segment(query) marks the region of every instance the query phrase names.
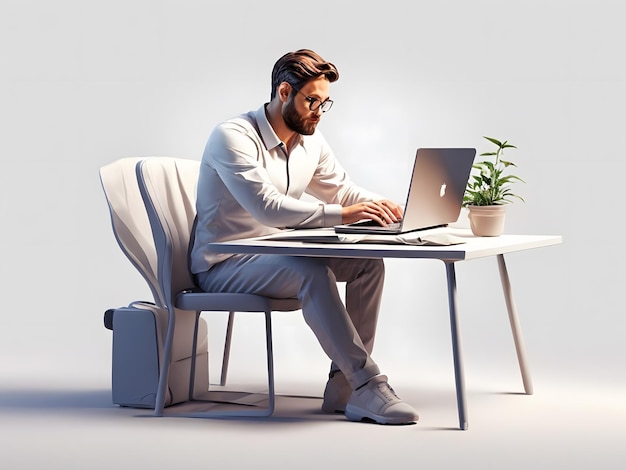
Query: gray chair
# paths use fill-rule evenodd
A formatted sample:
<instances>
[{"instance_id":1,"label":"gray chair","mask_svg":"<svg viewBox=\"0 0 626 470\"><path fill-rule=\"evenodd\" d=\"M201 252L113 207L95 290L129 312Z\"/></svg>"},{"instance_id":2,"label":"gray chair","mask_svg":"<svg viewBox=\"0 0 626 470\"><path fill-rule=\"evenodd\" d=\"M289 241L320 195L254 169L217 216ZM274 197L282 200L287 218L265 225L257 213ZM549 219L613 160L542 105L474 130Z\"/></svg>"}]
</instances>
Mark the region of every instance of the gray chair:
<instances>
[{"instance_id":1,"label":"gray chair","mask_svg":"<svg viewBox=\"0 0 626 470\"><path fill-rule=\"evenodd\" d=\"M150 289L153 299L134 300L127 306L109 309L105 312L104 326L112 331L112 401L117 405L141 408L155 408L159 376L160 357L168 324L168 310L162 307L164 303L157 277L157 254L147 213L137 184L136 165L140 158L124 158L103 166L100 170L100 179L110 214L113 233L121 250L142 276ZM169 374L165 404L169 406L187 401L190 395L202 393L208 389L208 358L207 327L204 319L196 325L192 316L178 312L177 332L178 340L170 358ZM199 343L195 349L196 357L192 360L192 344L188 339L199 327ZM193 364L195 372L190 372ZM195 382L189 381L192 375Z\"/></svg>"},{"instance_id":2,"label":"gray chair","mask_svg":"<svg viewBox=\"0 0 626 470\"><path fill-rule=\"evenodd\" d=\"M163 415L174 336L177 316L184 312L195 316L196 326L202 312L229 312L229 323L225 345L221 384L225 383L234 312L259 312L265 315L265 325L268 393L266 407L242 405L239 409L226 411L215 409L193 412L192 416L269 416L274 412L275 398L271 319L272 311L295 311L302 308L298 299L276 299L250 294L206 293L195 287L188 265L188 252L195 216L196 187L200 162L192 160L166 157L149 157L136 162L137 181L149 219L157 256L157 278L160 301L169 314L164 344L154 413L158 416ZM190 339L195 350L197 337ZM198 401L212 400L199 400L195 397L189 398ZM195 359L195 353L190 356Z\"/></svg>"}]
</instances>

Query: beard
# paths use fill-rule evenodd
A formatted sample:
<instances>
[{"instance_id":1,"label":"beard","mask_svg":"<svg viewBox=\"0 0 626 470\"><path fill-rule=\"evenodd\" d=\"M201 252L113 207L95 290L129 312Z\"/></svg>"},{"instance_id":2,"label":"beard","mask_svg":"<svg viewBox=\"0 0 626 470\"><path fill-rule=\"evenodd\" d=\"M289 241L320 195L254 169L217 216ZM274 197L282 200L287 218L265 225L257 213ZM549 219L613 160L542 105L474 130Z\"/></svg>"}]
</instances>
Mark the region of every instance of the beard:
<instances>
[{"instance_id":1,"label":"beard","mask_svg":"<svg viewBox=\"0 0 626 470\"><path fill-rule=\"evenodd\" d=\"M315 131L318 121L308 121L296 111L292 97L285 105L282 111L282 115L286 125L292 130L302 135L312 135Z\"/></svg>"}]
</instances>

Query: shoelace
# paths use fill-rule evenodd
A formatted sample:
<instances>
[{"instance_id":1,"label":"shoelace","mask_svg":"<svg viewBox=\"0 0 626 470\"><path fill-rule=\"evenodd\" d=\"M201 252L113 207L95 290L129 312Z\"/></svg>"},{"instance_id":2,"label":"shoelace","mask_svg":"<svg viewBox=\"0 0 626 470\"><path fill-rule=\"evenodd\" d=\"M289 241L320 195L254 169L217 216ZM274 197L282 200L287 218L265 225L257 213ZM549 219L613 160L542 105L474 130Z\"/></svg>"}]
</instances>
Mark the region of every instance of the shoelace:
<instances>
[{"instance_id":1,"label":"shoelace","mask_svg":"<svg viewBox=\"0 0 626 470\"><path fill-rule=\"evenodd\" d=\"M380 391L383 395L388 401L392 401L399 398L396 394L392 387L387 383L381 383L378 387Z\"/></svg>"}]
</instances>

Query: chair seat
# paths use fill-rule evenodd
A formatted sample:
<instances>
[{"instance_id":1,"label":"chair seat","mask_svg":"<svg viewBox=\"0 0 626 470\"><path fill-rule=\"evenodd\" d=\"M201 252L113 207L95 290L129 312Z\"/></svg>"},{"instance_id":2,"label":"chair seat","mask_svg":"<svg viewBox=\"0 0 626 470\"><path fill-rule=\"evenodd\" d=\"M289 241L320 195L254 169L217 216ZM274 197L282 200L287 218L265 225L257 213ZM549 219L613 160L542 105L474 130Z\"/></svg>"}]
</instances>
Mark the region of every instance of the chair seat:
<instances>
[{"instance_id":1,"label":"chair seat","mask_svg":"<svg viewBox=\"0 0 626 470\"><path fill-rule=\"evenodd\" d=\"M250 312L287 311L299 310L301 307L300 301L296 298L287 298L283 299L271 298L253 294L229 293L208 293L196 288L182 290L176 297L175 303L176 307L182 310L201 311L227 311Z\"/></svg>"}]
</instances>

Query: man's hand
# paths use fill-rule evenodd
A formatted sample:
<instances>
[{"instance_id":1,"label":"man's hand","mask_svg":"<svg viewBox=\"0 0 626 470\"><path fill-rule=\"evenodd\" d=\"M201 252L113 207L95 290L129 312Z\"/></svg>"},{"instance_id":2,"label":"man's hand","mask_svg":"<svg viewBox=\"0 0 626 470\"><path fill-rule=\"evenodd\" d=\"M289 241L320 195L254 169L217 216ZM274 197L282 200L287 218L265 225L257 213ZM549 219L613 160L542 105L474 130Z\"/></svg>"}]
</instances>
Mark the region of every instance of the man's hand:
<instances>
[{"instance_id":1,"label":"man's hand","mask_svg":"<svg viewBox=\"0 0 626 470\"><path fill-rule=\"evenodd\" d=\"M402 208L394 202L387 200L363 202L348 206L342 208L342 220L343 224L352 223L365 219L370 219L384 226L390 223L394 223L401 219L403 214Z\"/></svg>"}]
</instances>

